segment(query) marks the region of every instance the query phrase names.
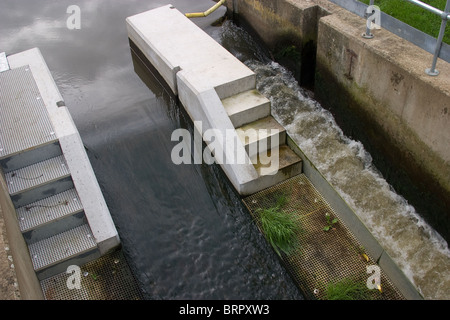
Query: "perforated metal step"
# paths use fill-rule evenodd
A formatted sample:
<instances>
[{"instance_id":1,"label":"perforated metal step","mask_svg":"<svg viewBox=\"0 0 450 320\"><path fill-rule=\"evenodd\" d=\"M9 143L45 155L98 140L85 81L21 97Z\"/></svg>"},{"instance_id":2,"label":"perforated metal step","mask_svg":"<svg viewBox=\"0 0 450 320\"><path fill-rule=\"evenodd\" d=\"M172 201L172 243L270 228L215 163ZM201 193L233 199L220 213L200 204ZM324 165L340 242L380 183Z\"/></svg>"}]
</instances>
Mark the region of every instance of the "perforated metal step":
<instances>
[{"instance_id":1,"label":"perforated metal step","mask_svg":"<svg viewBox=\"0 0 450 320\"><path fill-rule=\"evenodd\" d=\"M325 299L328 285L336 283L344 279L352 279L365 284L368 278L367 267L377 265L376 258L371 257L360 244L358 240L342 220L339 215L329 204L305 175L302 174L243 199L245 204L260 230L264 235L264 229L260 220L262 210L275 208L293 216L297 226L295 233L298 242L295 250L289 254L282 253L281 257L283 263L305 295L310 299ZM381 276L382 292L376 290L369 290L365 299L384 300L403 300L403 296L381 269ZM336 222L327 232L324 228L336 217Z\"/></svg>"},{"instance_id":2,"label":"perforated metal step","mask_svg":"<svg viewBox=\"0 0 450 320\"><path fill-rule=\"evenodd\" d=\"M67 191L31 204L17 209L17 214L21 231L24 232L31 230L37 227L62 218L65 216L80 212L83 210L81 202L75 189L71 189Z\"/></svg>"},{"instance_id":3,"label":"perforated metal step","mask_svg":"<svg viewBox=\"0 0 450 320\"><path fill-rule=\"evenodd\" d=\"M117 250L109 253L96 260L80 266L81 272L81 289L71 289L67 286L67 282L70 275L65 272L56 275L41 281L41 286L46 300L138 300L143 300L144 297L139 286L139 282L135 278L122 250Z\"/></svg>"},{"instance_id":4,"label":"perforated metal step","mask_svg":"<svg viewBox=\"0 0 450 320\"><path fill-rule=\"evenodd\" d=\"M70 177L70 173L63 155L57 157L34 164L5 174L5 177L7 182L10 195L15 195L27 191L63 178Z\"/></svg>"},{"instance_id":5,"label":"perforated metal step","mask_svg":"<svg viewBox=\"0 0 450 320\"><path fill-rule=\"evenodd\" d=\"M57 142L57 138L44 103L29 66L22 67L10 70L0 73L0 104L1 108L0 117L0 160L24 152L37 148L37 147Z\"/></svg>"},{"instance_id":6,"label":"perforated metal step","mask_svg":"<svg viewBox=\"0 0 450 320\"><path fill-rule=\"evenodd\" d=\"M33 243L52 236L78 226L85 222L83 207L75 188L50 197L16 209L19 225L21 230L27 243Z\"/></svg>"},{"instance_id":7,"label":"perforated metal step","mask_svg":"<svg viewBox=\"0 0 450 320\"><path fill-rule=\"evenodd\" d=\"M87 224L78 227L54 236L29 245L29 250L35 272L38 272L54 265L78 256L81 256L90 251L96 249L96 243L89 227Z\"/></svg>"}]
</instances>

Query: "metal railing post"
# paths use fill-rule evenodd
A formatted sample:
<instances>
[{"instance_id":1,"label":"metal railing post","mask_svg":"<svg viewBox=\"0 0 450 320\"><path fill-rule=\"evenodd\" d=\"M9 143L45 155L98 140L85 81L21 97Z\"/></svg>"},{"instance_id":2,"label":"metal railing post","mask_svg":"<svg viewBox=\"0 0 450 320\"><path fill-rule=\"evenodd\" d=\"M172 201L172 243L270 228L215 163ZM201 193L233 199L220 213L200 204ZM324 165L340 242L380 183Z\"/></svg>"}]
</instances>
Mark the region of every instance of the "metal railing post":
<instances>
[{"instance_id":1,"label":"metal railing post","mask_svg":"<svg viewBox=\"0 0 450 320\"><path fill-rule=\"evenodd\" d=\"M367 20L366 25L366 31L362 36L363 38L370 39L374 38L374 36L371 32L371 30L369 26L369 22ZM369 7L374 5L374 0L370 0ZM367 11L366 10L366 15L368 15ZM367 18L369 18L368 16Z\"/></svg>"},{"instance_id":2,"label":"metal railing post","mask_svg":"<svg viewBox=\"0 0 450 320\"><path fill-rule=\"evenodd\" d=\"M442 21L438 38L437 37L436 47L435 51L431 68L427 68L425 71L428 75L432 76L436 76L439 75L439 71L436 68L437 60L439 56L442 45L443 39L445 33L446 27L447 22L450 11L450 0L447 0L445 9L441 16L442 20Z\"/></svg>"}]
</instances>

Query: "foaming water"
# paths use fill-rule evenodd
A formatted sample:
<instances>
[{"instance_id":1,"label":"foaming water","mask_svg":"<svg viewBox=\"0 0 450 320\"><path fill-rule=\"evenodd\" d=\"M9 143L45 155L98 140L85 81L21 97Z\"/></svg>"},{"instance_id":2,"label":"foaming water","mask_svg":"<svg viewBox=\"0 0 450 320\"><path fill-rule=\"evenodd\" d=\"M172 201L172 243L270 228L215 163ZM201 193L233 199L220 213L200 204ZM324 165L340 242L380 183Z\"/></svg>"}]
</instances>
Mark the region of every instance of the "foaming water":
<instances>
[{"instance_id":1,"label":"foaming water","mask_svg":"<svg viewBox=\"0 0 450 320\"><path fill-rule=\"evenodd\" d=\"M177 144L170 140L174 130L191 126L188 117L154 77L147 76L148 83L139 78L145 72L134 64L128 40L125 20L129 16L164 5L172 4L182 12L198 12L210 7L213 2L209 0L188 1L184 0L123 1L81 0L76 3L81 9L82 26L80 30L68 30L65 26L67 17L66 9L74 3L70 0L58 0L14 1L0 0L0 28L2 32L0 48L10 54L38 46L42 53L86 146L91 163L120 236L123 252L140 285L146 299L290 300L300 300L304 298L256 226L246 209L217 166L176 166L171 159L171 150ZM213 35L221 29L210 25L226 11L223 7L206 18L194 20L202 29Z\"/></svg>"},{"instance_id":2,"label":"foaming water","mask_svg":"<svg viewBox=\"0 0 450 320\"><path fill-rule=\"evenodd\" d=\"M300 87L290 72L275 62L249 55L244 52L262 52L247 36L240 39L246 43L247 50L240 50L239 58L257 74L257 89L272 101L272 114L287 130L289 134L309 158L346 201L387 252L416 286L426 299L450 299L450 251L446 242L435 230L428 225L408 202L391 187L374 166L370 155L361 143L346 137L335 121L331 113L324 109L312 96L309 92ZM224 27L222 35L223 42L231 47L230 40L243 31L229 22ZM240 43L239 47L246 46Z\"/></svg>"}]
</instances>

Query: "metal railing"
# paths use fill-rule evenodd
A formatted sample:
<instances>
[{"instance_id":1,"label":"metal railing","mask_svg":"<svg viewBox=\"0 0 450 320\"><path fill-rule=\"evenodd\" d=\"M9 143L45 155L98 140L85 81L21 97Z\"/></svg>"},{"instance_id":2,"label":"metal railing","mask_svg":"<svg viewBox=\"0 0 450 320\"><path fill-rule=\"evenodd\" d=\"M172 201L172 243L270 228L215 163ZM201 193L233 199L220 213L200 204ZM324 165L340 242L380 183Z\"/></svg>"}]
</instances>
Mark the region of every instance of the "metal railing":
<instances>
[{"instance_id":1,"label":"metal railing","mask_svg":"<svg viewBox=\"0 0 450 320\"><path fill-rule=\"evenodd\" d=\"M425 70L426 73L432 76L437 76L439 72L436 67L438 57L450 63L450 46L443 42L447 22L450 18L450 0L447 0L444 11L438 9L421 1L413 0L404 0L420 7L440 17L442 21L438 39L414 28L409 25L398 20L382 12L381 12L381 27L407 40L425 50L433 55L433 60L431 68ZM367 20L369 15L374 13L371 11L367 12L373 5L375 1L371 0L369 6L357 0L328 0ZM366 38L373 38L374 35L372 34L368 23L366 27L366 31L362 36Z\"/></svg>"},{"instance_id":2,"label":"metal railing","mask_svg":"<svg viewBox=\"0 0 450 320\"><path fill-rule=\"evenodd\" d=\"M418 0L403 0L415 5L424 9L432 13L441 17L442 21L439 34L436 42L432 64L431 68L427 68L425 71L428 75L432 76L436 76L440 73L436 68L437 60L440 54L441 49L446 28L447 22L450 18L450 0L447 0L446 5L444 11L438 9L430 5ZM364 38L369 39L373 38L375 36L371 33L369 20L366 27L366 33L362 34ZM369 8L373 8L375 0L370 0Z\"/></svg>"},{"instance_id":3,"label":"metal railing","mask_svg":"<svg viewBox=\"0 0 450 320\"><path fill-rule=\"evenodd\" d=\"M437 61L442 45L444 35L446 28L447 20L450 20L450 0L447 0L444 12L427 4L417 0L406 0L409 2L414 4L435 14L440 16L442 20L439 35L437 39L435 51L431 68L430 69L426 69L426 73L432 76L436 76L440 73L436 68Z\"/></svg>"}]
</instances>

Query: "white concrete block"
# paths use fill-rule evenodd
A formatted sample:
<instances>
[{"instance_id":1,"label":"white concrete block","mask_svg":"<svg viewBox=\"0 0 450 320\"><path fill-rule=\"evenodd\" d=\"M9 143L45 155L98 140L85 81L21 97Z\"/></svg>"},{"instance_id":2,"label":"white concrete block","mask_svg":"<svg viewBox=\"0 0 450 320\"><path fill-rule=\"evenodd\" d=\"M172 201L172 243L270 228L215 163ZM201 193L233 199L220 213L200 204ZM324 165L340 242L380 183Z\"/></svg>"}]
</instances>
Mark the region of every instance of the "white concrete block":
<instances>
[{"instance_id":1,"label":"white concrete block","mask_svg":"<svg viewBox=\"0 0 450 320\"><path fill-rule=\"evenodd\" d=\"M171 4L126 18L129 38L134 42L165 80L177 95L178 90L174 74L180 70L184 70L199 74L195 87L215 88L221 99L254 88L256 79L255 74L241 62L179 11L171 6Z\"/></svg>"}]
</instances>

